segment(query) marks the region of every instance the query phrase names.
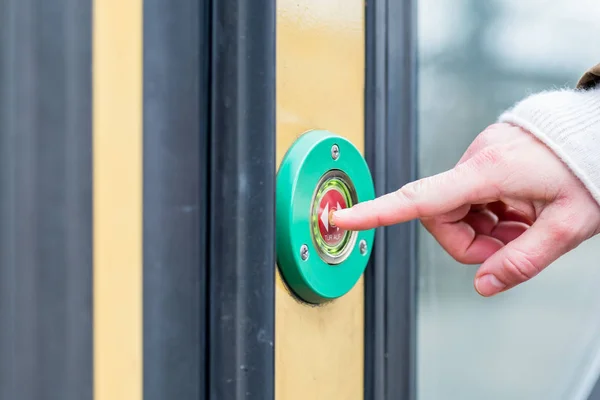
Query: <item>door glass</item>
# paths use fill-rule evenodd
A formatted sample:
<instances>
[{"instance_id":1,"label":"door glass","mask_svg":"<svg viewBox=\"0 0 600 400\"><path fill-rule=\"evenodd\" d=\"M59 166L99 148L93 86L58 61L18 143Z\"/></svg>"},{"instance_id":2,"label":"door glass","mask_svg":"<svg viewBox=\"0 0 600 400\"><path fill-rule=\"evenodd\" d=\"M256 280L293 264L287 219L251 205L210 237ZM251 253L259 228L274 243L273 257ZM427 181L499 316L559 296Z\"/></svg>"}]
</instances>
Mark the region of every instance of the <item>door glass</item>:
<instances>
[{"instance_id":1,"label":"door glass","mask_svg":"<svg viewBox=\"0 0 600 400\"><path fill-rule=\"evenodd\" d=\"M584 399L598 377L600 351L600 238L593 239L562 258L533 280L494 298L481 298L473 289L474 266L464 266L452 260L425 230L421 228L419 237L418 370L418 399L545 399ZM555 87L574 86L580 75L589 67L600 62L600 55L595 44L600 36L600 8L595 0L418 0L419 48L419 170L421 176L428 176L453 167L471 141L504 110L529 93Z\"/></svg>"}]
</instances>

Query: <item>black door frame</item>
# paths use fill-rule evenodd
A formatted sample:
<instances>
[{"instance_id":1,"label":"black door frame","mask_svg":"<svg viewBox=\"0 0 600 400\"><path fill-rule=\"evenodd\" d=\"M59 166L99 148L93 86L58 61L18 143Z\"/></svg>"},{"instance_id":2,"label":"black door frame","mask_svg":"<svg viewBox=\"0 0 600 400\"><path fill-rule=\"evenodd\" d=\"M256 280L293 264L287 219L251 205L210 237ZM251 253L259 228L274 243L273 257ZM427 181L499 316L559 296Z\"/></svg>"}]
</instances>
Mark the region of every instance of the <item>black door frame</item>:
<instances>
[{"instance_id":1,"label":"black door frame","mask_svg":"<svg viewBox=\"0 0 600 400\"><path fill-rule=\"evenodd\" d=\"M143 391L145 400L180 399L207 399L207 369L208 273L207 268L209 168L208 159L209 132L210 42L210 3L206 0L144 0L143 83L143 261Z\"/></svg>"},{"instance_id":2,"label":"black door frame","mask_svg":"<svg viewBox=\"0 0 600 400\"><path fill-rule=\"evenodd\" d=\"M373 175L377 196L396 190L405 184L417 178L416 76L417 68L416 24L416 0L376 0L366 2L366 75L365 108L365 137L366 157ZM416 399L416 367L417 225L413 222L378 229L373 255L365 274L365 399L374 400L400 399L411 400Z\"/></svg>"},{"instance_id":3,"label":"black door frame","mask_svg":"<svg viewBox=\"0 0 600 400\"><path fill-rule=\"evenodd\" d=\"M209 288L208 307L209 323L208 368L209 398L214 400L241 399L274 399L275 272L275 129L275 67L276 0L260 0L249 3L244 0L216 0L212 2L211 75L211 107L209 156L210 162L210 201L208 257Z\"/></svg>"},{"instance_id":4,"label":"black door frame","mask_svg":"<svg viewBox=\"0 0 600 400\"><path fill-rule=\"evenodd\" d=\"M151 399L248 399L265 400L274 399L275 189L275 0L261 0L250 5L244 0L185 0L175 3L168 0L144 0L144 397Z\"/></svg>"}]
</instances>

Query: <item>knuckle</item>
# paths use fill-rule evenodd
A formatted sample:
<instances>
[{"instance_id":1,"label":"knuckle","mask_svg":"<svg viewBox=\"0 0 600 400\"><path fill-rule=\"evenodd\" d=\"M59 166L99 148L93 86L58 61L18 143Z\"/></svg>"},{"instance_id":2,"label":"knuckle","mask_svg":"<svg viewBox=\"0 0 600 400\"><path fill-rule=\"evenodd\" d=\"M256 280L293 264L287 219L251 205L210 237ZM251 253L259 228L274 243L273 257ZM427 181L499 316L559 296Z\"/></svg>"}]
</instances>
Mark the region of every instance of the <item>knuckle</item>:
<instances>
[{"instance_id":1,"label":"knuckle","mask_svg":"<svg viewBox=\"0 0 600 400\"><path fill-rule=\"evenodd\" d=\"M454 248L448 248L447 251L453 259L459 263L467 265L470 264L474 264L474 263L471 256L470 258L466 251L463 250L461 251Z\"/></svg>"},{"instance_id":2,"label":"knuckle","mask_svg":"<svg viewBox=\"0 0 600 400\"><path fill-rule=\"evenodd\" d=\"M508 277L515 282L524 282L536 276L540 271L529 255L519 250L513 250L503 261L503 268Z\"/></svg>"},{"instance_id":3,"label":"knuckle","mask_svg":"<svg viewBox=\"0 0 600 400\"><path fill-rule=\"evenodd\" d=\"M488 129L482 132L478 135L475 138L469 147L474 150L480 150L486 148L490 143L491 135L491 131Z\"/></svg>"},{"instance_id":4,"label":"knuckle","mask_svg":"<svg viewBox=\"0 0 600 400\"><path fill-rule=\"evenodd\" d=\"M503 180L494 168L489 168L486 162L479 160L474 160L473 162L462 164L454 168L457 176L469 176L470 191L465 199L466 202L474 203L483 199L499 199L503 191Z\"/></svg>"},{"instance_id":5,"label":"knuckle","mask_svg":"<svg viewBox=\"0 0 600 400\"><path fill-rule=\"evenodd\" d=\"M396 192L398 199L404 206L409 208L419 216L427 216L434 212L435 207L434 205L435 201L432 197L432 193L437 192L440 188L445 187L455 181L455 170L450 170L443 173L431 176L405 184L401 189Z\"/></svg>"},{"instance_id":6,"label":"knuckle","mask_svg":"<svg viewBox=\"0 0 600 400\"><path fill-rule=\"evenodd\" d=\"M395 194L399 201L407 207L411 208L415 211L420 215L421 208L419 200L419 195L422 191L425 184L423 180L418 180L409 183L405 185L399 190L395 192Z\"/></svg>"},{"instance_id":7,"label":"knuckle","mask_svg":"<svg viewBox=\"0 0 600 400\"><path fill-rule=\"evenodd\" d=\"M570 216L566 216L557 221L549 224L548 231L549 239L551 243L565 243L566 240L570 240L576 238L578 235L579 231L577 222L575 221L575 217Z\"/></svg>"},{"instance_id":8,"label":"knuckle","mask_svg":"<svg viewBox=\"0 0 600 400\"><path fill-rule=\"evenodd\" d=\"M436 208L435 204L436 202L434 193L437 193L440 188L448 185L448 180L453 180L447 171L446 173L435 175L408 183L396 192L397 199L402 205L416 215L423 217L432 216L435 212Z\"/></svg>"},{"instance_id":9,"label":"knuckle","mask_svg":"<svg viewBox=\"0 0 600 400\"><path fill-rule=\"evenodd\" d=\"M556 224L552 229L553 239L557 241L563 240L566 238L571 238L576 236L577 232L573 225L567 221Z\"/></svg>"},{"instance_id":10,"label":"knuckle","mask_svg":"<svg viewBox=\"0 0 600 400\"><path fill-rule=\"evenodd\" d=\"M422 180L418 180L406 184L402 186L400 190L395 193L407 200L414 202L417 198L418 194L422 189L423 183L422 185Z\"/></svg>"},{"instance_id":11,"label":"knuckle","mask_svg":"<svg viewBox=\"0 0 600 400\"><path fill-rule=\"evenodd\" d=\"M501 123L495 123L490 125L486 128L477 136L476 140L478 139L482 141L482 144L488 144L493 143L498 141L499 135L498 129L499 130L505 126Z\"/></svg>"},{"instance_id":12,"label":"knuckle","mask_svg":"<svg viewBox=\"0 0 600 400\"><path fill-rule=\"evenodd\" d=\"M500 166L505 164L506 157L505 152L500 146L488 146L480 151L474 159L474 162L481 168L490 166L495 167Z\"/></svg>"}]
</instances>

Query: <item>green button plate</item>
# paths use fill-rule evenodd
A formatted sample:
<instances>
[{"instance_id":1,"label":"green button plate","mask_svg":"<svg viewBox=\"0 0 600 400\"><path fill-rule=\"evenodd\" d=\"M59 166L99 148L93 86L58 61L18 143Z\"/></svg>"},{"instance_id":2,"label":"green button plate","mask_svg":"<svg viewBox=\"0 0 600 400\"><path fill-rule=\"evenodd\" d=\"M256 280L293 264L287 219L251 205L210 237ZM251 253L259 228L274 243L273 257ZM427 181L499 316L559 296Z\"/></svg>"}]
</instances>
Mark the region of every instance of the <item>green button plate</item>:
<instances>
[{"instance_id":1,"label":"green button plate","mask_svg":"<svg viewBox=\"0 0 600 400\"><path fill-rule=\"evenodd\" d=\"M373 182L368 166L362 155L354 145L345 138L324 130L312 130L300 136L289 149L280 166L277 176L276 200L277 260L283 279L294 294L308 303L319 304L341 297L352 289L366 268L373 244L375 230L353 232L342 242L348 246L347 250L334 249L344 255L343 259L333 262L323 255L322 247L317 252L317 246L323 246L318 235L318 223L314 203L319 185L327 176L333 176L334 180L329 183L338 186L338 191L347 194L335 181L339 176L343 180L348 180L352 195L352 203L361 202L373 199L375 195ZM338 152L331 151L337 145Z\"/></svg>"}]
</instances>

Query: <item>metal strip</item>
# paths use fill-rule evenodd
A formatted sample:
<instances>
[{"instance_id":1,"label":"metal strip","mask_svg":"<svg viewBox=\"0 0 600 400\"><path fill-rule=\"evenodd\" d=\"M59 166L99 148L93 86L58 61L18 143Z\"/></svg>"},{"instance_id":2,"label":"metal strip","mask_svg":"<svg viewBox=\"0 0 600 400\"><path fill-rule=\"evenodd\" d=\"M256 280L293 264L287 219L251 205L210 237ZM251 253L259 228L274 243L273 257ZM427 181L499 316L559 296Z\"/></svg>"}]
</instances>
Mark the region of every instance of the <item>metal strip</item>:
<instances>
[{"instance_id":1,"label":"metal strip","mask_svg":"<svg viewBox=\"0 0 600 400\"><path fill-rule=\"evenodd\" d=\"M0 0L0 326L0 399L27 399L58 398L66 400L92 399L92 178L91 61L91 2L70 0Z\"/></svg>"},{"instance_id":2,"label":"metal strip","mask_svg":"<svg viewBox=\"0 0 600 400\"><path fill-rule=\"evenodd\" d=\"M208 178L208 111L209 91L208 70L210 58L209 45L208 0L186 0L175 2L168 0L144 0L144 271L144 400L161 399L196 400L206 397L205 357L206 351L206 245Z\"/></svg>"},{"instance_id":3,"label":"metal strip","mask_svg":"<svg viewBox=\"0 0 600 400\"><path fill-rule=\"evenodd\" d=\"M141 400L143 396L142 291L143 193L142 189L143 167L142 161L143 141L143 56L143 0L95 0L93 11L93 160L94 191L93 195L94 241L94 400Z\"/></svg>"},{"instance_id":4,"label":"metal strip","mask_svg":"<svg viewBox=\"0 0 600 400\"><path fill-rule=\"evenodd\" d=\"M210 205L209 249L210 253L210 311L209 382L211 400L246 399L268 400L274 398L274 309L275 243L275 0L261 0L250 4L242 0L213 1L212 20L212 91Z\"/></svg>"},{"instance_id":5,"label":"metal strip","mask_svg":"<svg viewBox=\"0 0 600 400\"><path fill-rule=\"evenodd\" d=\"M367 57L365 105L366 109L366 156L374 176L377 196L392 191L417 178L416 120L416 1L391 2L384 0L376 0L367 4L366 53ZM366 299L365 346L365 398L374 400L395 399L414 399L416 382L416 264L416 224L413 222L379 229L371 265L367 268L365 280Z\"/></svg>"}]
</instances>

